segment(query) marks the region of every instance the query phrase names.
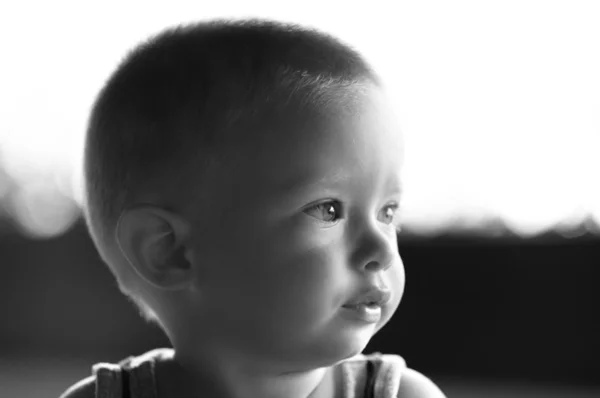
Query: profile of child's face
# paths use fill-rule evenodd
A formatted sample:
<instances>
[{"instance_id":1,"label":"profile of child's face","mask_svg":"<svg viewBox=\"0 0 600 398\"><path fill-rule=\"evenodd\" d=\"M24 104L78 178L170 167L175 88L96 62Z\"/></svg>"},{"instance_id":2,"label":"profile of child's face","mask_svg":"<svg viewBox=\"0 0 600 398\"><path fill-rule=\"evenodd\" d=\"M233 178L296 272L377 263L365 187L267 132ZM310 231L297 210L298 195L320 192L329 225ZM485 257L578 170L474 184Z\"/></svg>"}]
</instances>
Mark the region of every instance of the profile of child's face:
<instances>
[{"instance_id":1,"label":"profile of child's face","mask_svg":"<svg viewBox=\"0 0 600 398\"><path fill-rule=\"evenodd\" d=\"M360 353L375 333L387 323L398 306L404 289L404 269L397 247L395 210L400 201L400 171L402 160L402 139L389 104L380 92L374 89L365 98L365 104L360 112L322 130L263 133L244 153L214 186L210 207L205 210L194 241L195 258L202 263L197 282L198 328L215 347L242 352L282 364L304 367L326 366ZM376 319L362 319L359 313L343 306L360 298L364 290L374 286L390 289L392 298L381 307L381 316Z\"/></svg>"}]
</instances>

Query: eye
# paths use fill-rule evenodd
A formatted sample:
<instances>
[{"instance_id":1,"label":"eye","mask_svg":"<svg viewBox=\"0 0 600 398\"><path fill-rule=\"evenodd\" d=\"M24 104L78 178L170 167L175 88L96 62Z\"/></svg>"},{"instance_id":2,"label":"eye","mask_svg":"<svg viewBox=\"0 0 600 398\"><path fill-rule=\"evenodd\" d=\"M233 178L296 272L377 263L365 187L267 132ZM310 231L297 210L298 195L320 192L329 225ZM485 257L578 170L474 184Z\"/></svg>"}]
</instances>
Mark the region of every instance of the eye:
<instances>
[{"instance_id":1,"label":"eye","mask_svg":"<svg viewBox=\"0 0 600 398\"><path fill-rule=\"evenodd\" d=\"M397 231L400 232L401 230L400 222L400 218L398 216L399 205L395 203L384 207L385 212L384 213L384 221L385 223L394 225Z\"/></svg>"},{"instance_id":2,"label":"eye","mask_svg":"<svg viewBox=\"0 0 600 398\"><path fill-rule=\"evenodd\" d=\"M304 212L324 222L329 223L333 223L341 218L341 203L334 200L329 200L331 201L324 202L311 207L305 210Z\"/></svg>"}]
</instances>

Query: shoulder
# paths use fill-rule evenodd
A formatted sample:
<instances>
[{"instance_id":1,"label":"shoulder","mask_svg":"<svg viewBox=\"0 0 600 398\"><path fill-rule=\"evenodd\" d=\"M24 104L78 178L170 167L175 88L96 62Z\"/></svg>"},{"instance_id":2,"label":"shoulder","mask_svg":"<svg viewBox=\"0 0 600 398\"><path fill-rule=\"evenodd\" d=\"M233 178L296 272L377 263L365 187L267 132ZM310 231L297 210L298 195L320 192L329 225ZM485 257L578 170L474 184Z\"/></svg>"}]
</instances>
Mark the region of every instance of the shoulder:
<instances>
[{"instance_id":1,"label":"shoulder","mask_svg":"<svg viewBox=\"0 0 600 398\"><path fill-rule=\"evenodd\" d=\"M95 398L95 376L90 376L78 382L66 390L59 398Z\"/></svg>"},{"instance_id":2,"label":"shoulder","mask_svg":"<svg viewBox=\"0 0 600 398\"><path fill-rule=\"evenodd\" d=\"M446 398L446 397L436 384L424 375L415 370L407 368L402 373L402 375L398 393L398 398Z\"/></svg>"}]
</instances>

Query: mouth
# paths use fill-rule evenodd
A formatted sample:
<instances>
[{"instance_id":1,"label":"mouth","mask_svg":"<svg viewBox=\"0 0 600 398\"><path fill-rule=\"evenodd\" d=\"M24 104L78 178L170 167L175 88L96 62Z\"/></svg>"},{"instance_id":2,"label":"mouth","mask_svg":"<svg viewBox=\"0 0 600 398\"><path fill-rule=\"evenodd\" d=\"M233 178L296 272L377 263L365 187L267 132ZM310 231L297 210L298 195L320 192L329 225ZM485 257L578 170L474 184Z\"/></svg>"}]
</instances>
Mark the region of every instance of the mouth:
<instances>
[{"instance_id":1,"label":"mouth","mask_svg":"<svg viewBox=\"0 0 600 398\"><path fill-rule=\"evenodd\" d=\"M360 303L362 304L351 305L347 305L343 306L344 312L346 317L355 321L359 321L361 323L372 324L376 324L381 320L382 314L382 308L379 304Z\"/></svg>"},{"instance_id":2,"label":"mouth","mask_svg":"<svg viewBox=\"0 0 600 398\"><path fill-rule=\"evenodd\" d=\"M364 302L366 303L349 304L342 306L345 308L357 310L366 309L373 310L378 308L382 308L380 304L376 302Z\"/></svg>"},{"instance_id":3,"label":"mouth","mask_svg":"<svg viewBox=\"0 0 600 398\"><path fill-rule=\"evenodd\" d=\"M381 307L385 305L390 301L391 297L391 292L388 288L384 289L377 287L372 287L367 290L363 291L363 293L359 295L357 299L350 302L342 306L348 308L366 307L369 308Z\"/></svg>"},{"instance_id":4,"label":"mouth","mask_svg":"<svg viewBox=\"0 0 600 398\"><path fill-rule=\"evenodd\" d=\"M360 294L357 299L342 306L352 318L369 323L377 323L381 319L382 313L382 307L386 305L391 299L391 291L388 289L384 289L377 287L371 287Z\"/></svg>"}]
</instances>

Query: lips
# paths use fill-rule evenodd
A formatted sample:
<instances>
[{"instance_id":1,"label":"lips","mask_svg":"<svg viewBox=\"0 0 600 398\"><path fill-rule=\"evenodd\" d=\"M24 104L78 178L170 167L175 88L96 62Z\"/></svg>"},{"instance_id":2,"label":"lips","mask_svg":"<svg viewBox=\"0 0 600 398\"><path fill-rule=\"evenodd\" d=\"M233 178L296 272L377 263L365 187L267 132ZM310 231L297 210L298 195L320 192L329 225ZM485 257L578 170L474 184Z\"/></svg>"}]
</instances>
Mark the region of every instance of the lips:
<instances>
[{"instance_id":1,"label":"lips","mask_svg":"<svg viewBox=\"0 0 600 398\"><path fill-rule=\"evenodd\" d=\"M380 307L383 306L389 302L391 298L391 292L389 289L376 286L370 286L357 296L357 298L350 302L345 304L343 307L350 308L355 308L358 306L376 306Z\"/></svg>"}]
</instances>

